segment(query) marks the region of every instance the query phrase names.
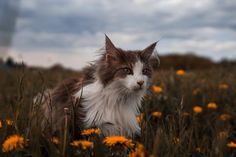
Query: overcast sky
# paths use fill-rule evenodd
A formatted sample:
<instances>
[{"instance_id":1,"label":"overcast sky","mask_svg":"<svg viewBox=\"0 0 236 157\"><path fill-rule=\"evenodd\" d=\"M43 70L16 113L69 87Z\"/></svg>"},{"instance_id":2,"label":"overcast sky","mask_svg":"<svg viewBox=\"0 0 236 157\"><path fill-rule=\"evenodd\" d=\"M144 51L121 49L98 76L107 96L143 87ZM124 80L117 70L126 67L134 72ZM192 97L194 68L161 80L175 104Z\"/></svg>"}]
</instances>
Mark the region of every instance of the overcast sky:
<instances>
[{"instance_id":1,"label":"overcast sky","mask_svg":"<svg viewBox=\"0 0 236 157\"><path fill-rule=\"evenodd\" d=\"M0 54L5 56L10 55L19 61L22 60L29 65L33 65L50 66L56 63L60 63L67 67L78 69L85 65L96 58L96 50L104 46L104 33L107 34L116 46L126 49L142 49L155 41L160 40L157 47L157 51L162 55L172 52L185 53L189 51L195 52L199 55L210 57L214 60L219 60L223 58L236 59L236 0L21 0L20 3L16 3L17 0L0 0L0 23L5 23L7 26L0 25L0 35L6 32L6 26L9 34L14 32L12 38L8 37L8 42L4 42L3 37L0 37L0 47L4 48L9 47L5 54Z\"/></svg>"}]
</instances>

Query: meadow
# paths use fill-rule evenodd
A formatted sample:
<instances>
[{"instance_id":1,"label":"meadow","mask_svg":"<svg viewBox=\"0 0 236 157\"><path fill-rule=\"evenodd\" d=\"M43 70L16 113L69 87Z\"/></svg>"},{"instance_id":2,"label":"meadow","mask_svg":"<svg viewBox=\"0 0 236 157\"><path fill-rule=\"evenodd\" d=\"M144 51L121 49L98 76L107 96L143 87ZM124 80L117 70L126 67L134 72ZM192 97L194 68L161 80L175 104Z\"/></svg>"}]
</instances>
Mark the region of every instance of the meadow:
<instances>
[{"instance_id":1,"label":"meadow","mask_svg":"<svg viewBox=\"0 0 236 157\"><path fill-rule=\"evenodd\" d=\"M144 98L142 112L137 116L137 120L142 128L141 135L133 139L122 137L107 137L103 138L99 129L95 128L83 131L82 134L83 139L77 141L67 134L56 137L49 138L44 136L37 125L33 125L32 119L37 118L33 111L35 103L33 99L36 94L53 87L62 80L69 77L79 77L81 73L70 70L66 70L60 67L55 67L50 69L34 68L16 68L0 69L0 156L18 157L25 156L31 157L51 156L55 157L60 156L93 156L97 157L114 156L145 157L145 156L160 157L231 157L236 156L236 66L216 66L211 68L191 69L158 69L154 74L152 84Z\"/></svg>"}]
</instances>

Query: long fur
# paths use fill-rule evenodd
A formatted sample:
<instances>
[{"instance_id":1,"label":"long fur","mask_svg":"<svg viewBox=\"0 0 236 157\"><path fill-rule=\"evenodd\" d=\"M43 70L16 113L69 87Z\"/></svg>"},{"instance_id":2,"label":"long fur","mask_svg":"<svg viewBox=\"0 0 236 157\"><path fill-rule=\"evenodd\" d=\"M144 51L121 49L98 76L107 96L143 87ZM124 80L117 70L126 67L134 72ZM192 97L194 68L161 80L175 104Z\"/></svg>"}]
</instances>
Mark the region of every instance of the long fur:
<instances>
[{"instance_id":1,"label":"long fur","mask_svg":"<svg viewBox=\"0 0 236 157\"><path fill-rule=\"evenodd\" d=\"M94 63L82 70L83 75L79 78L71 79L63 82L54 89L44 94L42 110L43 119L41 123L42 128L47 134L48 132L52 133L62 130L64 121L64 108L68 108L70 112L68 116L70 123L70 130L75 134L79 134L81 130L85 128L96 127L100 128L105 136L112 135L116 135L133 136L140 133L140 128L136 120L136 116L139 114L141 105L142 98L148 86L148 82L151 77L152 69L156 66L151 64L158 62L151 55L154 50L156 43L152 44L142 51L125 51L115 47L108 37L106 37L105 51L101 49L102 56ZM133 70L132 73L128 74L124 67ZM143 69L147 69L144 74Z\"/></svg>"},{"instance_id":2,"label":"long fur","mask_svg":"<svg viewBox=\"0 0 236 157\"><path fill-rule=\"evenodd\" d=\"M84 121L85 127L93 127L95 126L100 128L103 130L103 134L108 135L115 135L119 134L121 135L132 136L140 133L140 128L136 121L136 117L139 113L139 109L141 106L141 101L143 94L136 94L130 93L123 88L121 88L117 82L112 83L107 86L104 89L102 85L99 81L97 81L83 88L83 97L84 103L82 103L82 108L84 112L89 113L85 116ZM79 97L81 94L81 92L77 92L75 97Z\"/></svg>"}]
</instances>

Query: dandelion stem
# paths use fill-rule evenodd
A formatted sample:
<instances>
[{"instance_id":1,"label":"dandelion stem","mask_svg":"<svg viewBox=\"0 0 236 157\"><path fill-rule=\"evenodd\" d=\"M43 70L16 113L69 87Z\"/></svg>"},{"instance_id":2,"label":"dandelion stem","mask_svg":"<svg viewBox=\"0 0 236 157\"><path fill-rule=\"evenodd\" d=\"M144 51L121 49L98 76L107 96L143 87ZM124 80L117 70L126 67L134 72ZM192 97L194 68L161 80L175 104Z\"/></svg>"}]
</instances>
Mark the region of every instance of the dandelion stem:
<instances>
[{"instance_id":1,"label":"dandelion stem","mask_svg":"<svg viewBox=\"0 0 236 157\"><path fill-rule=\"evenodd\" d=\"M66 151L67 137L68 119L69 109L68 108L64 108L65 118L64 133L63 142L62 153L63 157L66 157Z\"/></svg>"}]
</instances>

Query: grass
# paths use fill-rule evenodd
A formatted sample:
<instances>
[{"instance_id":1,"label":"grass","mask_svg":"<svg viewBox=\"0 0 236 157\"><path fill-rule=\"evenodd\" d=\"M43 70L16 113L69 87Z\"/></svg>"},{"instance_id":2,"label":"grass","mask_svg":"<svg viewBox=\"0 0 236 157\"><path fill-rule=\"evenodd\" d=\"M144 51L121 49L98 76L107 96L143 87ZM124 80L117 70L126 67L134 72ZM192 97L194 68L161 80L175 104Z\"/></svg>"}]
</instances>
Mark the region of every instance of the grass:
<instances>
[{"instance_id":1,"label":"grass","mask_svg":"<svg viewBox=\"0 0 236 157\"><path fill-rule=\"evenodd\" d=\"M87 140L93 142L92 147L83 147L83 142L75 142L77 145L70 144L74 140L68 134L58 137L47 138L42 135L38 126L33 124L32 119L37 118L33 111L33 97L38 93L55 86L59 81L72 76L80 76L79 72L55 70L17 69L0 71L1 76L0 85L0 116L1 120L0 131L0 141L1 147L0 152L0 156L68 156L126 156L132 152L131 156L135 156L135 150L139 155L150 156L173 157L177 156L186 157L200 157L204 156L209 157L213 156L222 157L231 157L236 156L236 149L232 142L236 142L236 70L232 67L230 68L218 67L205 70L190 70L178 75L175 70L160 70L155 73L153 79L153 85L149 90L143 102L142 116L139 119L142 130L141 136L132 140L132 146L126 147L121 143L117 142L113 147L107 146L99 135L84 136L83 140ZM8 152L3 152L3 144L10 136L15 134L19 136L24 147L20 147L16 141L13 149ZM14 145L14 139L9 143ZM158 87L154 90L153 86ZM210 103L216 105L207 105ZM23 143L21 137L24 137Z\"/></svg>"}]
</instances>

